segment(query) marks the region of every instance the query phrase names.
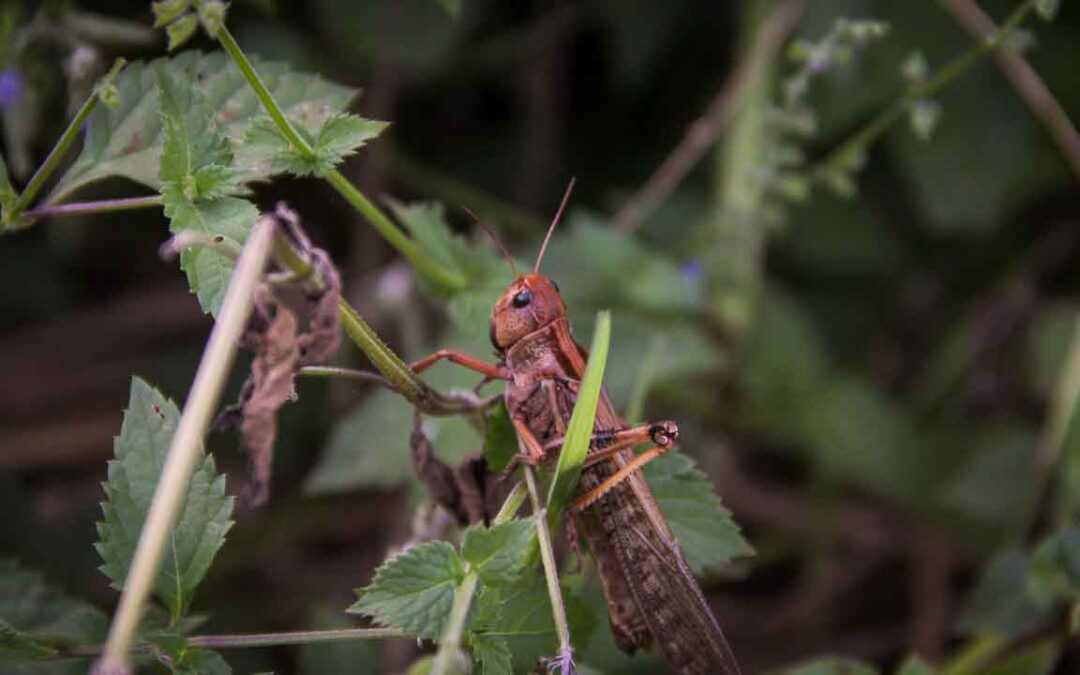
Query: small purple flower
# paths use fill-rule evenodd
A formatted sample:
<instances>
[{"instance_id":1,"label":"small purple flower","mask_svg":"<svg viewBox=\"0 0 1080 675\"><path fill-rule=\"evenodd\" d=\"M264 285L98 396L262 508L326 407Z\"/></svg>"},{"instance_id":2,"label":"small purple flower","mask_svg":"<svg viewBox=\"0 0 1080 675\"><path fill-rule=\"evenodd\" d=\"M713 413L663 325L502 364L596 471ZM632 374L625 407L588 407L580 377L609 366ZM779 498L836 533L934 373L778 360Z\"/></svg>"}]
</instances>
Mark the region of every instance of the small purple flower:
<instances>
[{"instance_id":1,"label":"small purple flower","mask_svg":"<svg viewBox=\"0 0 1080 675\"><path fill-rule=\"evenodd\" d=\"M681 273L683 277L688 283L695 284L701 281L703 274L703 268L701 264L698 260L688 260L683 263L681 267Z\"/></svg>"},{"instance_id":2,"label":"small purple flower","mask_svg":"<svg viewBox=\"0 0 1080 675\"><path fill-rule=\"evenodd\" d=\"M23 88L23 81L21 76L18 71L13 68L9 68L0 71L0 107L6 107L10 106L18 101L22 94Z\"/></svg>"}]
</instances>

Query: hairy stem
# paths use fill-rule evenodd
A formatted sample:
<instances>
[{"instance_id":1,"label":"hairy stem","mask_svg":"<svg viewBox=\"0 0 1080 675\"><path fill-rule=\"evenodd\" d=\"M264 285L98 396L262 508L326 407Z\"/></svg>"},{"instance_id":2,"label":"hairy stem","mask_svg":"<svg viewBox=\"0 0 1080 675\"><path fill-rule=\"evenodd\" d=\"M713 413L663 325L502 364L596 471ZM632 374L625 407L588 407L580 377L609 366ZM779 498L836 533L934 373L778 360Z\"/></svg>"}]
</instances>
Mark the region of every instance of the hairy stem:
<instances>
[{"instance_id":1,"label":"hairy stem","mask_svg":"<svg viewBox=\"0 0 1080 675\"><path fill-rule=\"evenodd\" d=\"M372 202L353 185L336 169L331 169L320 176L328 183L374 226L387 242L410 261L417 270L448 290L459 290L465 287L465 280L459 275L443 267L419 248ZM293 147L306 158L313 159L316 153L310 143L305 140L285 114L227 28L222 26L218 32L217 37L259 99L263 107L281 132Z\"/></svg>"},{"instance_id":2,"label":"hairy stem","mask_svg":"<svg viewBox=\"0 0 1080 675\"><path fill-rule=\"evenodd\" d=\"M1023 22L1034 8L1034 0L1029 0L1013 11L996 34L982 41L979 45L943 66L924 82L911 88L901 97L872 119L821 161L809 168L807 174L813 181L826 182L832 173L854 165L865 149L880 137L907 112L910 106L921 99L930 97L978 62L986 54L1000 47Z\"/></svg>"},{"instance_id":3,"label":"hairy stem","mask_svg":"<svg viewBox=\"0 0 1080 675\"><path fill-rule=\"evenodd\" d=\"M467 617L479 580L477 571L473 569L466 573L465 577L455 590L450 616L439 640L439 648L432 663L430 675L445 675L453 671L453 666L462 659L461 642ZM510 521L516 514L524 500L526 492L524 485L519 482L509 494L492 522L493 526Z\"/></svg>"},{"instance_id":4,"label":"hairy stem","mask_svg":"<svg viewBox=\"0 0 1080 675\"><path fill-rule=\"evenodd\" d=\"M15 223L18 215L27 209L57 167L71 145L81 131L82 125L99 102L101 87L111 82L127 63L124 59L117 59L108 73L78 110L47 157L35 172L15 202L10 214L5 214L5 220L10 223Z\"/></svg>"},{"instance_id":5,"label":"hairy stem","mask_svg":"<svg viewBox=\"0 0 1080 675\"><path fill-rule=\"evenodd\" d=\"M213 417L253 303L254 293L271 250L275 232L275 219L264 215L259 220L246 244L231 278L218 319L212 330L171 443L168 453L123 589L119 604L110 629L103 657L95 667L95 672L101 674L126 673L129 669L129 654L158 571L169 535L183 502L195 465L202 455L202 440Z\"/></svg>"},{"instance_id":6,"label":"hairy stem","mask_svg":"<svg viewBox=\"0 0 1080 675\"><path fill-rule=\"evenodd\" d=\"M568 667L572 653L572 648L566 616L550 534L547 523L547 510L541 503L537 488L534 467L524 466L525 478L536 521L540 551L556 630L559 640L559 662L563 665L562 669L564 673L569 673Z\"/></svg>"}]
</instances>

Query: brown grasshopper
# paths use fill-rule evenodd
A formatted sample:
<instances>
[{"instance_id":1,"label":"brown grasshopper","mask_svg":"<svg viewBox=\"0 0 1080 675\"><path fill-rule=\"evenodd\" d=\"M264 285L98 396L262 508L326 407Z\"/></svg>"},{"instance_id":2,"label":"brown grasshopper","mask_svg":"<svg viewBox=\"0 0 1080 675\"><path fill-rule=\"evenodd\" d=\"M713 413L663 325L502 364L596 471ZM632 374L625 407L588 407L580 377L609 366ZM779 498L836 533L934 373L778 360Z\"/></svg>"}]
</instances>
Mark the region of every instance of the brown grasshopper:
<instances>
[{"instance_id":1,"label":"brown grasshopper","mask_svg":"<svg viewBox=\"0 0 1080 675\"><path fill-rule=\"evenodd\" d=\"M608 605L610 622L619 648L629 653L645 647L656 647L673 672L685 674L740 674L737 662L639 468L672 448L678 437L678 426L672 420L631 426L616 414L606 392L602 392L596 415L594 432L570 513L576 530L584 536L597 566ZM419 373L441 359L449 360L491 378L506 381L505 403L524 451L515 460L538 465L560 449L585 370L587 351L573 339L562 298L555 283L538 272L547 244L569 196L569 189L547 234L531 274L517 277L500 297L491 314L490 337L499 359L494 365L455 350L441 350L411 365ZM650 442L650 448L635 456L633 447Z\"/></svg>"}]
</instances>

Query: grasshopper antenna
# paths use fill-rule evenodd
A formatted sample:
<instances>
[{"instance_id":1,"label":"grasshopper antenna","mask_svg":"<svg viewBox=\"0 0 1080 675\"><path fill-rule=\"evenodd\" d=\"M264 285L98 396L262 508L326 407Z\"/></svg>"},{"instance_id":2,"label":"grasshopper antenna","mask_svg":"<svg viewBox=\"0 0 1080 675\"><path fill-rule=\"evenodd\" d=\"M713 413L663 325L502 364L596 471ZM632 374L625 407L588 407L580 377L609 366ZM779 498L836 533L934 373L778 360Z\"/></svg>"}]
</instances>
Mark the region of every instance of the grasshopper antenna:
<instances>
[{"instance_id":1,"label":"grasshopper antenna","mask_svg":"<svg viewBox=\"0 0 1080 675\"><path fill-rule=\"evenodd\" d=\"M576 177L572 177L568 185L558 210L553 219L549 227L537 257L534 267L533 274L537 274L541 263L554 230L560 219L571 195L576 182Z\"/></svg>"},{"instance_id":2,"label":"grasshopper antenna","mask_svg":"<svg viewBox=\"0 0 1080 675\"><path fill-rule=\"evenodd\" d=\"M482 228L485 232L497 245L510 266L514 279L520 278L513 257L498 236L470 209L465 206L460 207L473 219L478 226Z\"/></svg>"}]
</instances>

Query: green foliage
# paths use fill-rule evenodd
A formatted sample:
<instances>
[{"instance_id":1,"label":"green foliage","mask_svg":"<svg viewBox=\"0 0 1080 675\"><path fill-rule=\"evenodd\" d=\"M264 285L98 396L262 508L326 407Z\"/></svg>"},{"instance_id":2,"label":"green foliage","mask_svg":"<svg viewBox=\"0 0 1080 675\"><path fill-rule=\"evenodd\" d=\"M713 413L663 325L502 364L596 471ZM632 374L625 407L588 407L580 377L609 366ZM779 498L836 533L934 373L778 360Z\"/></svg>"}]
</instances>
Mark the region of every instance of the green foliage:
<instances>
[{"instance_id":1,"label":"green foliage","mask_svg":"<svg viewBox=\"0 0 1080 675\"><path fill-rule=\"evenodd\" d=\"M846 658L824 658L806 664L790 668L782 671L783 675L876 675L880 672L875 668L863 662Z\"/></svg>"},{"instance_id":2,"label":"green foliage","mask_svg":"<svg viewBox=\"0 0 1080 675\"><path fill-rule=\"evenodd\" d=\"M136 545L159 479L179 416L177 406L140 378L133 378L128 406L125 412L121 432L114 442L114 460L109 461L108 480L104 485L107 501L102 504L103 520L97 523L99 541L94 545L103 561L101 570L118 590L123 586ZM188 609L196 588L206 573L232 524L233 498L225 495L225 477L217 472L212 456L206 455L195 470L179 517L170 534L170 545L167 549L154 586L155 595L168 607L171 624L175 624Z\"/></svg>"},{"instance_id":3,"label":"green foliage","mask_svg":"<svg viewBox=\"0 0 1080 675\"><path fill-rule=\"evenodd\" d=\"M81 601L71 598L59 589L47 583L41 574L21 568L14 560L0 558L0 671L14 673L32 673L39 672L32 663L36 659L54 654L59 647L98 641L104 637L107 626L106 617L98 610Z\"/></svg>"},{"instance_id":4,"label":"green foliage","mask_svg":"<svg viewBox=\"0 0 1080 675\"><path fill-rule=\"evenodd\" d=\"M215 651L204 648L191 646L183 635L167 631L154 631L145 635L146 641L153 646L157 660L168 668L173 675L230 675L233 671L226 661Z\"/></svg>"},{"instance_id":5,"label":"green foliage","mask_svg":"<svg viewBox=\"0 0 1080 675\"><path fill-rule=\"evenodd\" d=\"M452 604L455 588L463 579L465 572L465 562L449 543L443 542L430 542L415 546L389 559L377 570L371 585L358 591L359 600L348 608L347 612L369 615L380 625L399 628L417 636L435 639L441 634Z\"/></svg>"},{"instance_id":6,"label":"green foliage","mask_svg":"<svg viewBox=\"0 0 1080 675\"><path fill-rule=\"evenodd\" d=\"M739 527L733 520L729 511L723 507L707 476L695 467L693 461L677 451L672 451L646 465L643 472L655 497L673 533L677 538L691 568L697 574L701 574L708 568L725 564L737 557L752 555L754 551L742 536Z\"/></svg>"},{"instance_id":7,"label":"green foliage","mask_svg":"<svg viewBox=\"0 0 1080 675\"><path fill-rule=\"evenodd\" d=\"M591 439L594 432L596 413L601 392L611 334L610 314L602 311L598 316L584 376L581 383L548 492L546 503L549 519L553 523L559 523L562 511L576 489L581 468L591 446Z\"/></svg>"},{"instance_id":8,"label":"green foliage","mask_svg":"<svg viewBox=\"0 0 1080 675\"><path fill-rule=\"evenodd\" d=\"M174 80L191 88L210 112L204 121L219 126L236 156L232 166L241 171L245 182L268 178L273 172L263 156L244 148L243 140L251 122L262 114L260 103L239 71L224 53L188 51L173 57L132 63L116 78L117 102L115 109L98 108L88 117L85 141L78 157L53 189L47 202L57 203L85 186L111 176L120 176L159 190L158 170L164 137L159 98L159 73L166 73ZM293 71L283 64L254 60L261 77L290 120L305 128L320 128L326 120L342 112L358 92L354 89L328 82L320 77Z\"/></svg>"},{"instance_id":9,"label":"green foliage","mask_svg":"<svg viewBox=\"0 0 1080 675\"><path fill-rule=\"evenodd\" d=\"M297 130L311 146L314 152L313 156L307 156L298 148L293 146L270 117L261 117L255 120L245 136L245 146L255 161L269 165L271 173L288 173L299 176L322 175L331 170L347 157L355 153L368 141L378 136L388 124L370 120L351 114L339 113L326 119L316 132L301 127Z\"/></svg>"},{"instance_id":10,"label":"green foliage","mask_svg":"<svg viewBox=\"0 0 1080 675\"><path fill-rule=\"evenodd\" d=\"M525 571L527 563L536 561L536 531L535 522L531 519L513 521L489 527L473 526L465 531L461 552L462 557L478 572L481 582L493 586L511 585L516 582Z\"/></svg>"},{"instance_id":11,"label":"green foliage","mask_svg":"<svg viewBox=\"0 0 1080 675\"><path fill-rule=\"evenodd\" d=\"M241 173L231 166L234 157L209 107L202 101L198 92L182 80L173 78L166 68L157 71L164 138L158 171L165 214L170 220L170 229L173 233L189 230L213 236L237 247L243 243L258 214L251 202L228 195L240 190ZM221 250L213 247L191 247L181 252L181 266L187 274L190 286L204 309L216 316L227 289L233 263Z\"/></svg>"},{"instance_id":12,"label":"green foliage","mask_svg":"<svg viewBox=\"0 0 1080 675\"><path fill-rule=\"evenodd\" d=\"M491 471L500 472L504 470L512 458L519 450L517 435L504 403L499 402L488 416L483 445L483 455L486 460Z\"/></svg>"}]
</instances>

